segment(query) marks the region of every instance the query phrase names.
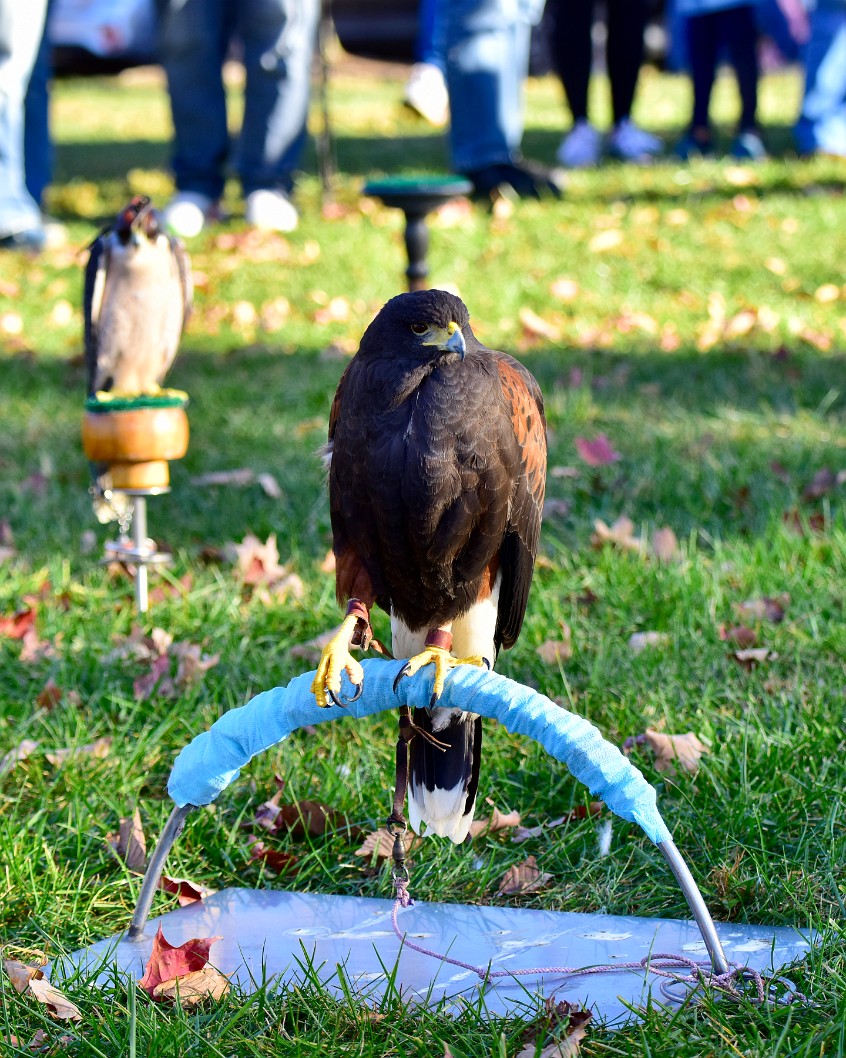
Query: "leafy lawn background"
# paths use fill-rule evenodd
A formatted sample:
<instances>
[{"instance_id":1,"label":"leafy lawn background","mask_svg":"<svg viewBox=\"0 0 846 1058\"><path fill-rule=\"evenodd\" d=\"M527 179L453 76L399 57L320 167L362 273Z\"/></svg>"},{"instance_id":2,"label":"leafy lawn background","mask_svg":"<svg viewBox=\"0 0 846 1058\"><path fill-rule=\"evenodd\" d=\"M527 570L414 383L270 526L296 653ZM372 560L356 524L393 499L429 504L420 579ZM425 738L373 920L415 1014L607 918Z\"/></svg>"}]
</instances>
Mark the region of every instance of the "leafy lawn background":
<instances>
[{"instance_id":1,"label":"leafy lawn background","mask_svg":"<svg viewBox=\"0 0 846 1058\"><path fill-rule=\"evenodd\" d=\"M590 1029L582 1054L811 1055L842 1053L846 1031L842 947L846 526L843 509L846 210L842 159L797 160L788 148L801 82L793 71L765 78L761 111L774 159L754 167L723 160L570 174L565 198L494 211L459 204L431 221L431 280L461 292L481 340L520 355L544 388L550 432L549 500L536 579L521 639L498 667L590 719L617 745L647 729L698 735L707 748L697 772L660 772L647 748L633 750L716 918L818 928L823 943L790 975L818 1006L763 1008L710 1000L671 1019L650 1011L643 1023L612 1034ZM169 196L167 95L156 71L57 83L53 99L59 168L49 207L68 227L68 244L35 260L6 256L0 263L0 331L4 388L0 416L0 615L32 611L29 638L0 637L0 758L0 887L3 955L37 962L125 928L140 884L105 841L137 807L151 846L170 810L164 787L175 752L226 710L312 666L293 650L338 622L332 575L321 569L331 538L319 449L335 384L366 323L403 284L402 218L359 195L364 177L445 169L444 141L401 109L402 70L338 59L329 88L338 170L333 198L322 200L313 157L297 189L302 225L288 238L247 232L234 184L227 191L233 222L190 243L197 279L196 308L169 383L190 392L191 448L172 469L173 492L150 503L150 532L175 552L139 637L160 627L204 668L150 694L151 654L133 661L124 645L135 624L130 583L97 564L107 534L92 519L79 436L82 396L80 289L85 245L132 192ZM80 979L65 984L83 1021L61 1026L2 979L6 1053L21 1055L40 1028L45 1046L80 1055L283 1055L325 1053L428 1055L516 1055L528 1042L547 1043L545 1025L408 1010L394 994L377 1011L352 1000L338 1006L313 980L278 994L237 995L190 1012L151 1003L119 981L102 993ZM216 889L235 884L388 897L389 876L355 853L362 833L380 825L390 805L394 730L391 718L301 733L254 761L216 805L196 815L173 852L168 872ZM684 901L654 847L630 825L615 821L609 856L599 856L595 819L586 816L515 845L510 829L477 837L470 849L432 840L414 853L413 890L418 899L684 917ZM487 724L480 794L534 827L588 803L588 793L538 748ZM284 802L322 801L347 820L319 835L266 834L266 844L297 859L281 877L250 852L256 811L278 788ZM646 71L636 117L673 143L691 104L685 80ZM559 86L550 78L529 82L525 154L551 163L564 126ZM274 533L284 574L246 585L231 547L251 533L262 542ZM553 880L542 892L498 896L500 877L531 854ZM197 486L200 475L242 468L273 476L273 485ZM721 81L715 103L726 143L737 107L733 83ZM604 436L616 458L591 467L576 446ZM54 749L87 746L107 737L106 751L51 761ZM603 546L591 539L623 515L632 521ZM637 653L631 635L658 632L657 642ZM769 620L762 599L779 599L784 619ZM551 662L536 651L550 640L564 644ZM596 103L607 116L607 85L597 80ZM13 760L24 739L38 743L24 760ZM154 912L175 907L174 897L159 894ZM742 664L734 654L745 647L761 652Z\"/></svg>"}]
</instances>

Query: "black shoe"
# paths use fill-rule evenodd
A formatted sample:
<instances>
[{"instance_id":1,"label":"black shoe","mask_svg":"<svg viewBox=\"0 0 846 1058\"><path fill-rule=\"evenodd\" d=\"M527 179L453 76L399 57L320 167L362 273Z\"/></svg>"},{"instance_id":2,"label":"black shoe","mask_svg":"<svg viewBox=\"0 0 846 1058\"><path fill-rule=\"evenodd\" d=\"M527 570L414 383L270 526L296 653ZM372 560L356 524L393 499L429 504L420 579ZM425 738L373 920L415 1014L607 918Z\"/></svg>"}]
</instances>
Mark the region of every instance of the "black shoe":
<instances>
[{"instance_id":1,"label":"black shoe","mask_svg":"<svg viewBox=\"0 0 846 1058\"><path fill-rule=\"evenodd\" d=\"M504 188L509 189L519 197L538 199L549 196L560 198L562 193L562 187L552 171L534 163L524 163L520 165L509 163L494 164L465 174L472 182L476 196L488 197Z\"/></svg>"}]
</instances>

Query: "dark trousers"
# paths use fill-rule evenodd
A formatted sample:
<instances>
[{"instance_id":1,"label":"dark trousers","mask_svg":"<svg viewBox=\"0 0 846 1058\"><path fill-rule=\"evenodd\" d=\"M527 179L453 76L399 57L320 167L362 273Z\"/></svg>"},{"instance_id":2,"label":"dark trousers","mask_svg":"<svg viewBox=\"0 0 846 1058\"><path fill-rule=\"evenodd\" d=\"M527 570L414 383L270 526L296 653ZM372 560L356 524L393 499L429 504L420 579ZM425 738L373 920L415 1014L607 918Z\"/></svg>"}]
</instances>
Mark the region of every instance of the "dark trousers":
<instances>
[{"instance_id":1,"label":"dark trousers","mask_svg":"<svg viewBox=\"0 0 846 1058\"><path fill-rule=\"evenodd\" d=\"M589 83L592 63L592 45L591 34L594 12L594 0L548 0L547 9L553 16L551 43L556 70L561 80L574 122L587 119ZM643 55L643 41L646 13L645 0L607 0L608 25L607 50L607 67L611 89L614 124L630 115Z\"/></svg>"},{"instance_id":2,"label":"dark trousers","mask_svg":"<svg viewBox=\"0 0 846 1058\"><path fill-rule=\"evenodd\" d=\"M740 132L756 130L758 66L757 51L757 30L754 5L749 4L687 18L688 53L693 83L694 105L691 126L695 128L706 128L709 123L709 107L720 51L725 48L736 76L741 102Z\"/></svg>"}]
</instances>

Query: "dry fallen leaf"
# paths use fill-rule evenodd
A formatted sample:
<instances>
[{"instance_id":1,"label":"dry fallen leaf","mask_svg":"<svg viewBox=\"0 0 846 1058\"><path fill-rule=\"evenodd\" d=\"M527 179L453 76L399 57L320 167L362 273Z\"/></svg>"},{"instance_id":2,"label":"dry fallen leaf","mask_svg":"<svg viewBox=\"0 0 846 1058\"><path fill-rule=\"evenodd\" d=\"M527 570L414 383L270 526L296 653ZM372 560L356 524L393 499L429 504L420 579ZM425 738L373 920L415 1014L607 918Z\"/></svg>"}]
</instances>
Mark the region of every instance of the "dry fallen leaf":
<instances>
[{"instance_id":1,"label":"dry fallen leaf","mask_svg":"<svg viewBox=\"0 0 846 1058\"><path fill-rule=\"evenodd\" d=\"M0 617L0 636L15 639L22 639L29 630L34 629L35 617L35 608L27 608L11 614Z\"/></svg>"},{"instance_id":2,"label":"dry fallen leaf","mask_svg":"<svg viewBox=\"0 0 846 1058\"><path fill-rule=\"evenodd\" d=\"M561 301L567 302L571 302L578 296L579 288L576 281L568 277L562 276L554 280L550 287L550 292L553 297Z\"/></svg>"},{"instance_id":3,"label":"dry fallen leaf","mask_svg":"<svg viewBox=\"0 0 846 1058\"><path fill-rule=\"evenodd\" d=\"M31 964L27 964L15 959L8 958L3 960L3 967L15 991L21 994L29 990L30 981L35 978L40 979L44 976L41 966Z\"/></svg>"},{"instance_id":4,"label":"dry fallen leaf","mask_svg":"<svg viewBox=\"0 0 846 1058\"><path fill-rule=\"evenodd\" d=\"M320 659L323 650L334 636L340 631L340 625L327 630L311 640L292 646L289 651L291 658L302 660L308 663L317 663Z\"/></svg>"},{"instance_id":5,"label":"dry fallen leaf","mask_svg":"<svg viewBox=\"0 0 846 1058\"><path fill-rule=\"evenodd\" d=\"M655 631L635 632L629 637L628 646L631 651L637 655L649 647L658 647L666 645L670 642L670 637L667 633L663 633Z\"/></svg>"},{"instance_id":6,"label":"dry fallen leaf","mask_svg":"<svg viewBox=\"0 0 846 1058\"><path fill-rule=\"evenodd\" d=\"M159 881L158 888L163 891L176 896L180 906L186 906L199 901L213 894L215 890L197 884L187 879L181 878L173 878L163 873Z\"/></svg>"},{"instance_id":7,"label":"dry fallen leaf","mask_svg":"<svg viewBox=\"0 0 846 1058\"><path fill-rule=\"evenodd\" d=\"M139 809L136 808L131 818L120 818L118 834L108 834L106 838L107 844L119 860L123 861L131 872L142 873L146 866L146 844Z\"/></svg>"},{"instance_id":8,"label":"dry fallen leaf","mask_svg":"<svg viewBox=\"0 0 846 1058\"><path fill-rule=\"evenodd\" d=\"M179 1002L182 1007L192 1007L207 999L220 1000L230 991L229 979L212 966L207 964L201 968L160 983L154 987L151 993L153 999L168 999Z\"/></svg>"},{"instance_id":9,"label":"dry fallen leaf","mask_svg":"<svg viewBox=\"0 0 846 1058\"><path fill-rule=\"evenodd\" d=\"M677 735L669 735L648 728L644 734L626 742L624 749L629 748L630 744L646 742L654 752L656 771L671 772L677 763L684 771L696 772L701 756L709 750L693 732Z\"/></svg>"},{"instance_id":10,"label":"dry fallen leaf","mask_svg":"<svg viewBox=\"0 0 846 1058\"><path fill-rule=\"evenodd\" d=\"M643 548L643 543L640 537L634 537L634 525L630 519L625 516L621 516L610 527L602 519L596 519L594 523L594 532L591 537L591 544L597 550L607 543L625 550L631 550L641 552Z\"/></svg>"},{"instance_id":11,"label":"dry fallen leaf","mask_svg":"<svg viewBox=\"0 0 846 1058\"><path fill-rule=\"evenodd\" d=\"M254 839L250 848L250 861L260 860L271 870L278 874L287 873L297 863L298 857L294 854L281 850L270 848L262 840Z\"/></svg>"},{"instance_id":12,"label":"dry fallen leaf","mask_svg":"<svg viewBox=\"0 0 846 1058\"><path fill-rule=\"evenodd\" d=\"M572 657L573 651L570 626L561 623L562 638L556 640L548 639L535 649L537 654L546 664L556 665L561 661L565 661Z\"/></svg>"},{"instance_id":13,"label":"dry fallen leaf","mask_svg":"<svg viewBox=\"0 0 846 1058\"><path fill-rule=\"evenodd\" d=\"M623 232L619 229L610 228L600 232L593 236L588 244L588 248L590 252L599 253L606 252L621 245L624 239Z\"/></svg>"},{"instance_id":14,"label":"dry fallen leaf","mask_svg":"<svg viewBox=\"0 0 846 1058\"><path fill-rule=\"evenodd\" d=\"M473 839L484 833L494 833L501 830L520 826L521 818L518 812L501 813L489 798L486 802L492 807L490 816L474 820L470 826L469 834Z\"/></svg>"},{"instance_id":15,"label":"dry fallen leaf","mask_svg":"<svg viewBox=\"0 0 846 1058\"><path fill-rule=\"evenodd\" d=\"M86 745L56 749L45 753L47 760L54 766L58 766L75 757L87 757L102 758L108 755L113 741L111 736L104 736Z\"/></svg>"},{"instance_id":16,"label":"dry fallen leaf","mask_svg":"<svg viewBox=\"0 0 846 1058\"><path fill-rule=\"evenodd\" d=\"M29 990L39 1002L47 1006L49 1014L59 1020L82 1021L82 1015L78 1008L56 988L44 979L34 978L29 981Z\"/></svg>"},{"instance_id":17,"label":"dry fallen leaf","mask_svg":"<svg viewBox=\"0 0 846 1058\"><path fill-rule=\"evenodd\" d=\"M355 850L355 855L371 860L375 856L380 859L387 859L391 857L394 843L394 839L386 828L380 828L366 836L361 846ZM406 834L404 839L406 854L422 844L423 838L417 835Z\"/></svg>"},{"instance_id":18,"label":"dry fallen leaf","mask_svg":"<svg viewBox=\"0 0 846 1058\"><path fill-rule=\"evenodd\" d=\"M653 533L651 540L652 552L659 561L670 562L679 558L679 551L677 539L672 529L668 527L657 528Z\"/></svg>"},{"instance_id":19,"label":"dry fallen leaf","mask_svg":"<svg viewBox=\"0 0 846 1058\"><path fill-rule=\"evenodd\" d=\"M560 328L544 319L529 308L524 306L519 311L519 319L525 334L531 338L541 338L553 342L559 341L561 336Z\"/></svg>"},{"instance_id":20,"label":"dry fallen leaf","mask_svg":"<svg viewBox=\"0 0 846 1058\"><path fill-rule=\"evenodd\" d=\"M731 627L720 626L718 630L719 638L724 641L731 643L742 649L747 649L753 647L757 640L757 636L754 630L745 625L740 625Z\"/></svg>"},{"instance_id":21,"label":"dry fallen leaf","mask_svg":"<svg viewBox=\"0 0 846 1058\"><path fill-rule=\"evenodd\" d=\"M571 811L556 819L529 828L525 827L517 827L511 838L512 843L519 843L541 835L546 831L574 821L601 814L604 808L604 802L590 802L588 806L582 805L575 806Z\"/></svg>"},{"instance_id":22,"label":"dry fallen leaf","mask_svg":"<svg viewBox=\"0 0 846 1058\"><path fill-rule=\"evenodd\" d=\"M597 467L611 464L623 458L613 447L606 434L600 434L592 439L588 439L581 437L576 437L574 441L576 448L581 459L590 466Z\"/></svg>"},{"instance_id":23,"label":"dry fallen leaf","mask_svg":"<svg viewBox=\"0 0 846 1058\"><path fill-rule=\"evenodd\" d=\"M15 747L4 755L0 760L0 778L9 771L20 761L27 759L35 750L38 746L39 742L29 739L24 739Z\"/></svg>"},{"instance_id":24,"label":"dry fallen leaf","mask_svg":"<svg viewBox=\"0 0 846 1058\"><path fill-rule=\"evenodd\" d=\"M812 502L825 496L840 484L839 475L835 473L829 468L821 468L814 476L810 483L803 489L802 498L804 502Z\"/></svg>"},{"instance_id":25,"label":"dry fallen leaf","mask_svg":"<svg viewBox=\"0 0 846 1058\"><path fill-rule=\"evenodd\" d=\"M151 955L146 965L144 974L137 984L152 997L157 986L201 969L208 963L211 946L222 937L200 938L192 938L177 946L170 944L164 936L160 923L153 944Z\"/></svg>"},{"instance_id":26,"label":"dry fallen leaf","mask_svg":"<svg viewBox=\"0 0 846 1058\"><path fill-rule=\"evenodd\" d=\"M790 596L786 592L774 597L765 597L750 599L735 605L735 609L740 617L749 620L767 620L774 623L780 623L784 619L786 610L790 602Z\"/></svg>"},{"instance_id":27,"label":"dry fallen leaf","mask_svg":"<svg viewBox=\"0 0 846 1058\"><path fill-rule=\"evenodd\" d=\"M245 467L229 470L213 471L191 478L190 484L197 487L224 486L236 486L241 487L251 484L256 478L255 472L250 468Z\"/></svg>"},{"instance_id":28,"label":"dry fallen leaf","mask_svg":"<svg viewBox=\"0 0 846 1058\"><path fill-rule=\"evenodd\" d=\"M534 1026L536 1033L514 1058L546 1058L576 1058L579 1052L581 1042L587 1031L593 1015L591 1011L582 1009L563 1000L555 1003L554 997L548 997L545 1001L545 1013ZM555 1037L538 1051L538 1035L545 1039L551 1031Z\"/></svg>"},{"instance_id":29,"label":"dry fallen leaf","mask_svg":"<svg viewBox=\"0 0 846 1058\"><path fill-rule=\"evenodd\" d=\"M553 879L553 874L541 871L534 856L529 856L525 861L508 869L502 877L497 891L498 895L510 895L535 892L547 887Z\"/></svg>"},{"instance_id":30,"label":"dry fallen leaf","mask_svg":"<svg viewBox=\"0 0 846 1058\"><path fill-rule=\"evenodd\" d=\"M772 651L767 647L744 649L733 652L733 657L746 671L750 671L757 666L778 658L778 654Z\"/></svg>"},{"instance_id":31,"label":"dry fallen leaf","mask_svg":"<svg viewBox=\"0 0 846 1058\"><path fill-rule=\"evenodd\" d=\"M268 498L274 499L278 499L282 497L282 490L274 476L268 472L264 472L257 475L256 480Z\"/></svg>"}]
</instances>

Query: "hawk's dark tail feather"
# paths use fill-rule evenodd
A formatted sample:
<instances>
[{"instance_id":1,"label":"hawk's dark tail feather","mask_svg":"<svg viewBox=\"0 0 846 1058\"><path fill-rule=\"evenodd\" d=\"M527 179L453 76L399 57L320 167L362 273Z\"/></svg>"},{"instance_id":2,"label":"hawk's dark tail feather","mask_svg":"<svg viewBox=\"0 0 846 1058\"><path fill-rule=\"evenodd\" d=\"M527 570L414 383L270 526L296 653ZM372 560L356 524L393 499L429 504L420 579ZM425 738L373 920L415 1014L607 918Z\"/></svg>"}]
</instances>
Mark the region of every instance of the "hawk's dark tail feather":
<instances>
[{"instance_id":1,"label":"hawk's dark tail feather","mask_svg":"<svg viewBox=\"0 0 846 1058\"><path fill-rule=\"evenodd\" d=\"M413 720L415 725L431 733L438 742L446 743L447 749L441 749L419 734L410 743L409 817L412 827L419 832L421 823L427 824L427 831L451 838L456 843L462 842L467 835L473 816L478 787L482 736L481 718L476 714L437 709L414 709ZM441 726L439 713L451 713L445 726Z\"/></svg>"}]
</instances>

